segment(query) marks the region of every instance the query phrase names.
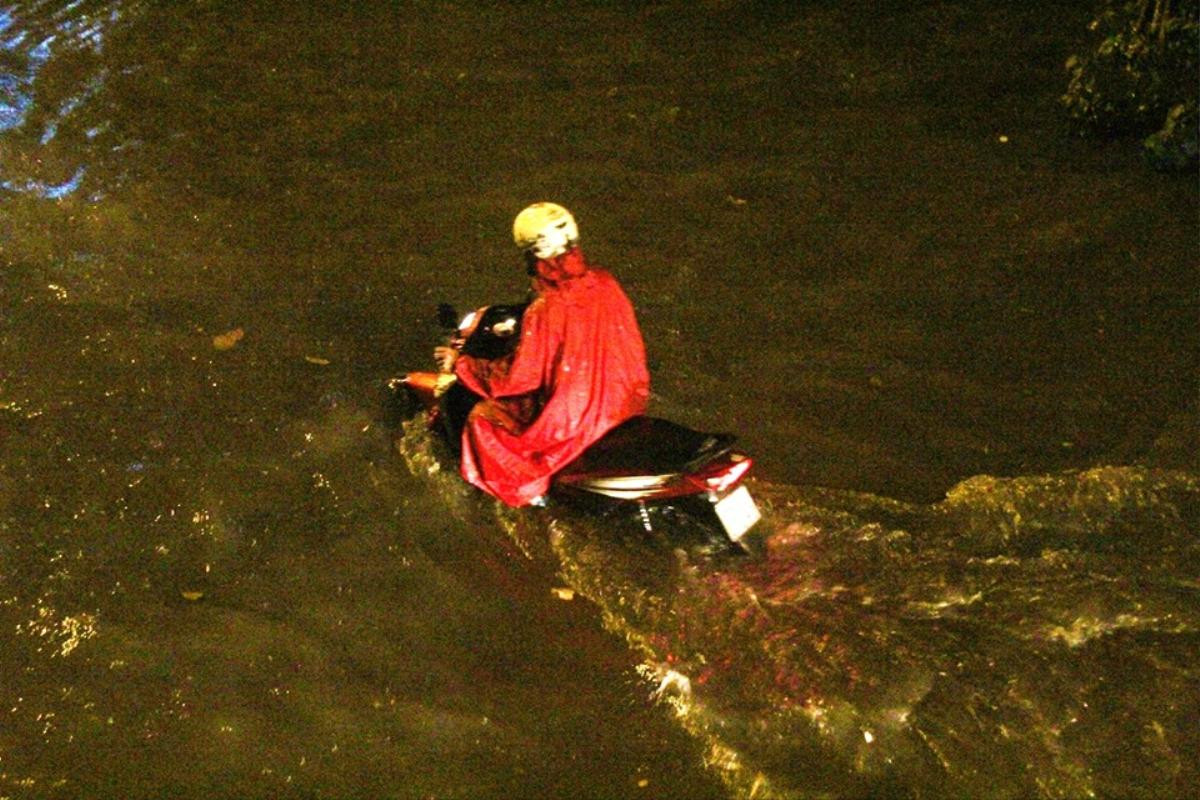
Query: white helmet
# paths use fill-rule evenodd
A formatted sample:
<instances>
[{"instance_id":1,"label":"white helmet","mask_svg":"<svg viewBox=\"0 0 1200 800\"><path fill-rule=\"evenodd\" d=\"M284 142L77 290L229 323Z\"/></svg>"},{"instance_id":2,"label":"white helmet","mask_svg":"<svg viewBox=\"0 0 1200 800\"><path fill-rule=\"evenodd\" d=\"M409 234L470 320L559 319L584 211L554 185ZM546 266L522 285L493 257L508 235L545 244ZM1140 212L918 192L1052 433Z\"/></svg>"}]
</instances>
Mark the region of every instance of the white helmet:
<instances>
[{"instance_id":1,"label":"white helmet","mask_svg":"<svg viewBox=\"0 0 1200 800\"><path fill-rule=\"evenodd\" d=\"M578 229L574 218L566 208L550 202L539 202L531 205L520 212L514 220L513 229L514 242L520 249L529 251L537 258L546 259L558 256L566 252L578 243Z\"/></svg>"}]
</instances>

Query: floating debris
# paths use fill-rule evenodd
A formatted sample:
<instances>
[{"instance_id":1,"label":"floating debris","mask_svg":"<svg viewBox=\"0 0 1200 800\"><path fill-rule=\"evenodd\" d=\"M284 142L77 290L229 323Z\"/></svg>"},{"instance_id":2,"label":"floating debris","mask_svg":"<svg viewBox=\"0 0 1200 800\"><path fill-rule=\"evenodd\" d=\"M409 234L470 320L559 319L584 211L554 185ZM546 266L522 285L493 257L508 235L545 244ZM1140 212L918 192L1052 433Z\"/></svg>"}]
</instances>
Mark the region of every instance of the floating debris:
<instances>
[{"instance_id":1,"label":"floating debris","mask_svg":"<svg viewBox=\"0 0 1200 800\"><path fill-rule=\"evenodd\" d=\"M245 333L243 329L239 327L225 333L213 336L212 341L214 349L221 351L229 350L236 346L244 337Z\"/></svg>"}]
</instances>

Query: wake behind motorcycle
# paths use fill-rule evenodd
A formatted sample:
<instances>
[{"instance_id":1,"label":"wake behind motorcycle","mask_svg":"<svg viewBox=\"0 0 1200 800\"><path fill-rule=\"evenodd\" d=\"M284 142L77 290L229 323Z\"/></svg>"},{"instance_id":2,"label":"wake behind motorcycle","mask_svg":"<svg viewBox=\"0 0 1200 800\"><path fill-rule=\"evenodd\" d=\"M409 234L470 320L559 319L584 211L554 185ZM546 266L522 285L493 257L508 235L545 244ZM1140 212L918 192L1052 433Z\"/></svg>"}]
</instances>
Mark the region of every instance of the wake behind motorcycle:
<instances>
[{"instance_id":1,"label":"wake behind motorcycle","mask_svg":"<svg viewBox=\"0 0 1200 800\"><path fill-rule=\"evenodd\" d=\"M762 516L744 481L754 461L735 447L735 435L703 432L652 416L636 416L613 428L552 478L551 498L602 513L631 512L647 532L655 530L655 518L683 517L721 534L736 547L744 549L743 539ZM478 396L459 383L452 372L410 372L389 382L389 386L406 408L406 415L424 413L431 428L457 454L463 425ZM515 349L526 304L485 306L460 319L452 307L442 303L438 311L439 324L450 332L449 345L464 354L490 359L503 357Z\"/></svg>"}]
</instances>

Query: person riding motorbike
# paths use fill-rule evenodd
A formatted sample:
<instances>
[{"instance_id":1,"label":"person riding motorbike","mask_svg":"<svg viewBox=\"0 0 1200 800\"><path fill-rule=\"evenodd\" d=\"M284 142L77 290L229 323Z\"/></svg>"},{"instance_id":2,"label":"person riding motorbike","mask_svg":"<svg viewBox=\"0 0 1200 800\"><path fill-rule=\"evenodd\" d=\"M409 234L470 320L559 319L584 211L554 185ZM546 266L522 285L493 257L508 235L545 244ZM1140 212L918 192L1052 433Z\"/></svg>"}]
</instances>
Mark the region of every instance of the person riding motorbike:
<instances>
[{"instance_id":1,"label":"person riding motorbike","mask_svg":"<svg viewBox=\"0 0 1200 800\"><path fill-rule=\"evenodd\" d=\"M438 348L434 353L445 371L453 370L460 383L480 398L468 415L461 436L460 470L465 480L514 507L543 502L553 476L616 425L645 411L650 393L644 343L631 302L612 274L588 263L580 249L577 222L568 210L554 203L539 202L522 209L513 222L514 243L524 252L534 296L523 316L516 351L501 359L487 359L461 354L451 348Z\"/></svg>"}]
</instances>

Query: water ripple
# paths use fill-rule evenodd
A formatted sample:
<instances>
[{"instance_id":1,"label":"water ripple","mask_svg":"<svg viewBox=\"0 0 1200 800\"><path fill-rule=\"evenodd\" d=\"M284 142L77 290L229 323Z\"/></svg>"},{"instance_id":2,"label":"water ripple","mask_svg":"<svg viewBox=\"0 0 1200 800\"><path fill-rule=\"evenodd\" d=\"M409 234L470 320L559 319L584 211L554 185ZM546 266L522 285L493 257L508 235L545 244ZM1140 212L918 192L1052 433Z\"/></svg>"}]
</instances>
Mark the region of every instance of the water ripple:
<instances>
[{"instance_id":1,"label":"water ripple","mask_svg":"<svg viewBox=\"0 0 1200 800\"><path fill-rule=\"evenodd\" d=\"M0 189L55 201L77 192L83 184L91 156L87 145L110 128L106 121L85 120L85 110L103 90L109 70L100 62L109 33L128 15L123 1L93 4L77 0L67 3L37 2L23 6L0 6L0 170ZM60 133L68 126L80 128L78 139L60 144ZM75 76L64 82L63 75ZM62 68L48 69L54 63Z\"/></svg>"}]
</instances>

